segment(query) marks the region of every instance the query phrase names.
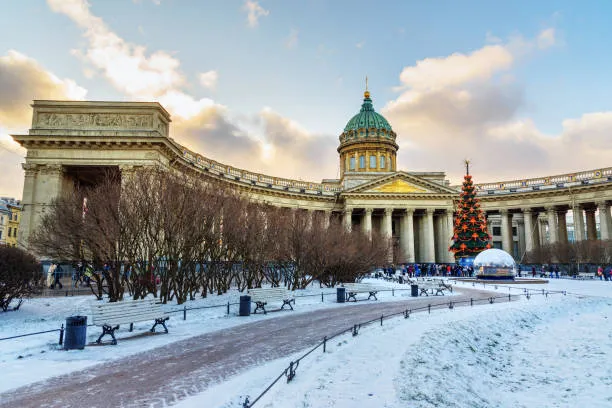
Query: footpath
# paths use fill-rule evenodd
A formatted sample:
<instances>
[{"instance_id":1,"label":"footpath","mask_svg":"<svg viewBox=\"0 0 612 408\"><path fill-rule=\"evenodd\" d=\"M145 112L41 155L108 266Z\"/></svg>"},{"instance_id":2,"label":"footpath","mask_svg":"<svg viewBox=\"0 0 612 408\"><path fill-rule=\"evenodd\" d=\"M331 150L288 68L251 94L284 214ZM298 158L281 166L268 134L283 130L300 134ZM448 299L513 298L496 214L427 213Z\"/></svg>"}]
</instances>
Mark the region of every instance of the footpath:
<instances>
[{"instance_id":1,"label":"footpath","mask_svg":"<svg viewBox=\"0 0 612 408\"><path fill-rule=\"evenodd\" d=\"M325 335L334 334L355 324L387 315L446 301L462 302L455 307L469 306L469 298L480 299L500 294L483 290L463 288L456 288L458 295L450 297L420 297L398 302L387 302L364 301L343 308L323 309L305 313L282 313L276 318L250 323L193 337L115 361L94 366L84 370L52 378L0 394L0 407L45 407L49 408L82 407L163 407L174 404L183 399L202 392L210 386L262 363L281 358L313 346L321 341Z\"/></svg>"}]
</instances>

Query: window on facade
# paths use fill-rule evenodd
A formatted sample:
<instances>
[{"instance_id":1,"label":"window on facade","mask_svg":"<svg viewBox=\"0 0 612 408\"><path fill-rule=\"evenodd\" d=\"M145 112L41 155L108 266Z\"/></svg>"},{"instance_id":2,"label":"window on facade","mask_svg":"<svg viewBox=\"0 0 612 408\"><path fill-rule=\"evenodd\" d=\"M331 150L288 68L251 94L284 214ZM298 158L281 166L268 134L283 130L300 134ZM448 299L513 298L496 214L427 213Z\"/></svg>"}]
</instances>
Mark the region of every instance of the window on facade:
<instances>
[{"instance_id":1,"label":"window on facade","mask_svg":"<svg viewBox=\"0 0 612 408\"><path fill-rule=\"evenodd\" d=\"M359 168L361 169L365 169L366 165L366 160L364 155L361 155L359 158Z\"/></svg>"},{"instance_id":2,"label":"window on facade","mask_svg":"<svg viewBox=\"0 0 612 408\"><path fill-rule=\"evenodd\" d=\"M518 227L512 227L512 235L518 235L517 228Z\"/></svg>"},{"instance_id":3,"label":"window on facade","mask_svg":"<svg viewBox=\"0 0 612 408\"><path fill-rule=\"evenodd\" d=\"M351 157L350 160L349 169L351 170L355 170L355 157Z\"/></svg>"},{"instance_id":4,"label":"window on facade","mask_svg":"<svg viewBox=\"0 0 612 408\"><path fill-rule=\"evenodd\" d=\"M381 156L380 159L380 167L381 169L385 169L386 165L385 156Z\"/></svg>"},{"instance_id":5,"label":"window on facade","mask_svg":"<svg viewBox=\"0 0 612 408\"><path fill-rule=\"evenodd\" d=\"M493 241L493 247L497 249L502 249L502 242L500 241Z\"/></svg>"},{"instance_id":6,"label":"window on facade","mask_svg":"<svg viewBox=\"0 0 612 408\"><path fill-rule=\"evenodd\" d=\"M17 229L16 227L13 231L13 237L15 237L16 239L17 235Z\"/></svg>"},{"instance_id":7,"label":"window on facade","mask_svg":"<svg viewBox=\"0 0 612 408\"><path fill-rule=\"evenodd\" d=\"M376 157L375 155L371 155L370 158L370 162L369 167L375 169L376 167L377 162Z\"/></svg>"},{"instance_id":8,"label":"window on facade","mask_svg":"<svg viewBox=\"0 0 612 408\"><path fill-rule=\"evenodd\" d=\"M10 226L8 229L8 237L11 237L12 228Z\"/></svg>"},{"instance_id":9,"label":"window on facade","mask_svg":"<svg viewBox=\"0 0 612 408\"><path fill-rule=\"evenodd\" d=\"M492 229L493 235L497 235L497 236L501 235L501 227L492 227Z\"/></svg>"}]
</instances>

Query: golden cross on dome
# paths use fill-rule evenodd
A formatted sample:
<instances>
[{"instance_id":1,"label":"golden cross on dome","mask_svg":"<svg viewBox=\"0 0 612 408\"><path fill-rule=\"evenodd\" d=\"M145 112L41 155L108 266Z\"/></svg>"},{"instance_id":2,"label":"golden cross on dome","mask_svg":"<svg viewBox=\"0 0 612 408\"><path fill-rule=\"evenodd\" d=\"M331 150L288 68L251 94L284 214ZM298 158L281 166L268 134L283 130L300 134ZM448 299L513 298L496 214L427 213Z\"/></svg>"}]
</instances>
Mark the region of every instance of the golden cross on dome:
<instances>
[{"instance_id":1,"label":"golden cross on dome","mask_svg":"<svg viewBox=\"0 0 612 408\"><path fill-rule=\"evenodd\" d=\"M370 94L368 88L368 78L366 75L365 80L366 83L364 95L365 98L369 98L370 96Z\"/></svg>"}]
</instances>

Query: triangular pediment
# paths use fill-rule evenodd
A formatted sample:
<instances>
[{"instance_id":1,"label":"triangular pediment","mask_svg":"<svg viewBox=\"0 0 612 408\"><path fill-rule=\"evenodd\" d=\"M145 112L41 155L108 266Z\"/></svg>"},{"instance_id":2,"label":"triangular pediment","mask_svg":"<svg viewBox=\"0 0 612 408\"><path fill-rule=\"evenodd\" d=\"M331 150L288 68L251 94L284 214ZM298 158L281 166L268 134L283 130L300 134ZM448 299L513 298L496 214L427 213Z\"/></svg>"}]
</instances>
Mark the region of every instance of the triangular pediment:
<instances>
[{"instance_id":1,"label":"triangular pediment","mask_svg":"<svg viewBox=\"0 0 612 408\"><path fill-rule=\"evenodd\" d=\"M393 174L382 176L378 178L344 191L344 193L367 194L457 194L458 192L450 188L408 173L402 172L398 172Z\"/></svg>"}]
</instances>

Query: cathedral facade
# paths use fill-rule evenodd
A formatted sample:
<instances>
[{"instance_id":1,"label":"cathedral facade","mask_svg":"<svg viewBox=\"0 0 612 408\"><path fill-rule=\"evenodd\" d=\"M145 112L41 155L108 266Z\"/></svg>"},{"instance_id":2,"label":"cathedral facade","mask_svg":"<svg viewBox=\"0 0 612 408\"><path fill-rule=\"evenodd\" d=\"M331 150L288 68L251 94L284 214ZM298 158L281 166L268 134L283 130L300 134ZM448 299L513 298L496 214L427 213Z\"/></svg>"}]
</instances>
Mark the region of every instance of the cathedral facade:
<instances>
[{"instance_id":1,"label":"cathedral facade","mask_svg":"<svg viewBox=\"0 0 612 408\"><path fill-rule=\"evenodd\" d=\"M327 220L339 216L347 229L360 230L371 236L373 230L393 239L395 249L389 255L389 262L454 262L453 254L448 251L452 234L453 215L460 188L450 185L443 172L415 172L398 170L396 134L386 119L374 110L370 93L366 90L360 111L349 120L339 137L340 179L306 182L261 174L223 164L188 149L169 137L170 115L159 103L146 102L34 101L32 127L26 135L13 135L14 139L27 149L19 244L27 248L29 235L35 230L45 208L57 195L72 190L76 184L92 184L107 169L112 168L127 176L141 167L156 166L207 179L216 179L260 202L309 212L322 212ZM495 230L493 244L511 253L519 260L525 252L545 243L568 240L567 213L571 211L573 218L572 240L610 239L612 228L610 205L612 201L612 167L574 173L475 185L483 208Z\"/></svg>"}]
</instances>

